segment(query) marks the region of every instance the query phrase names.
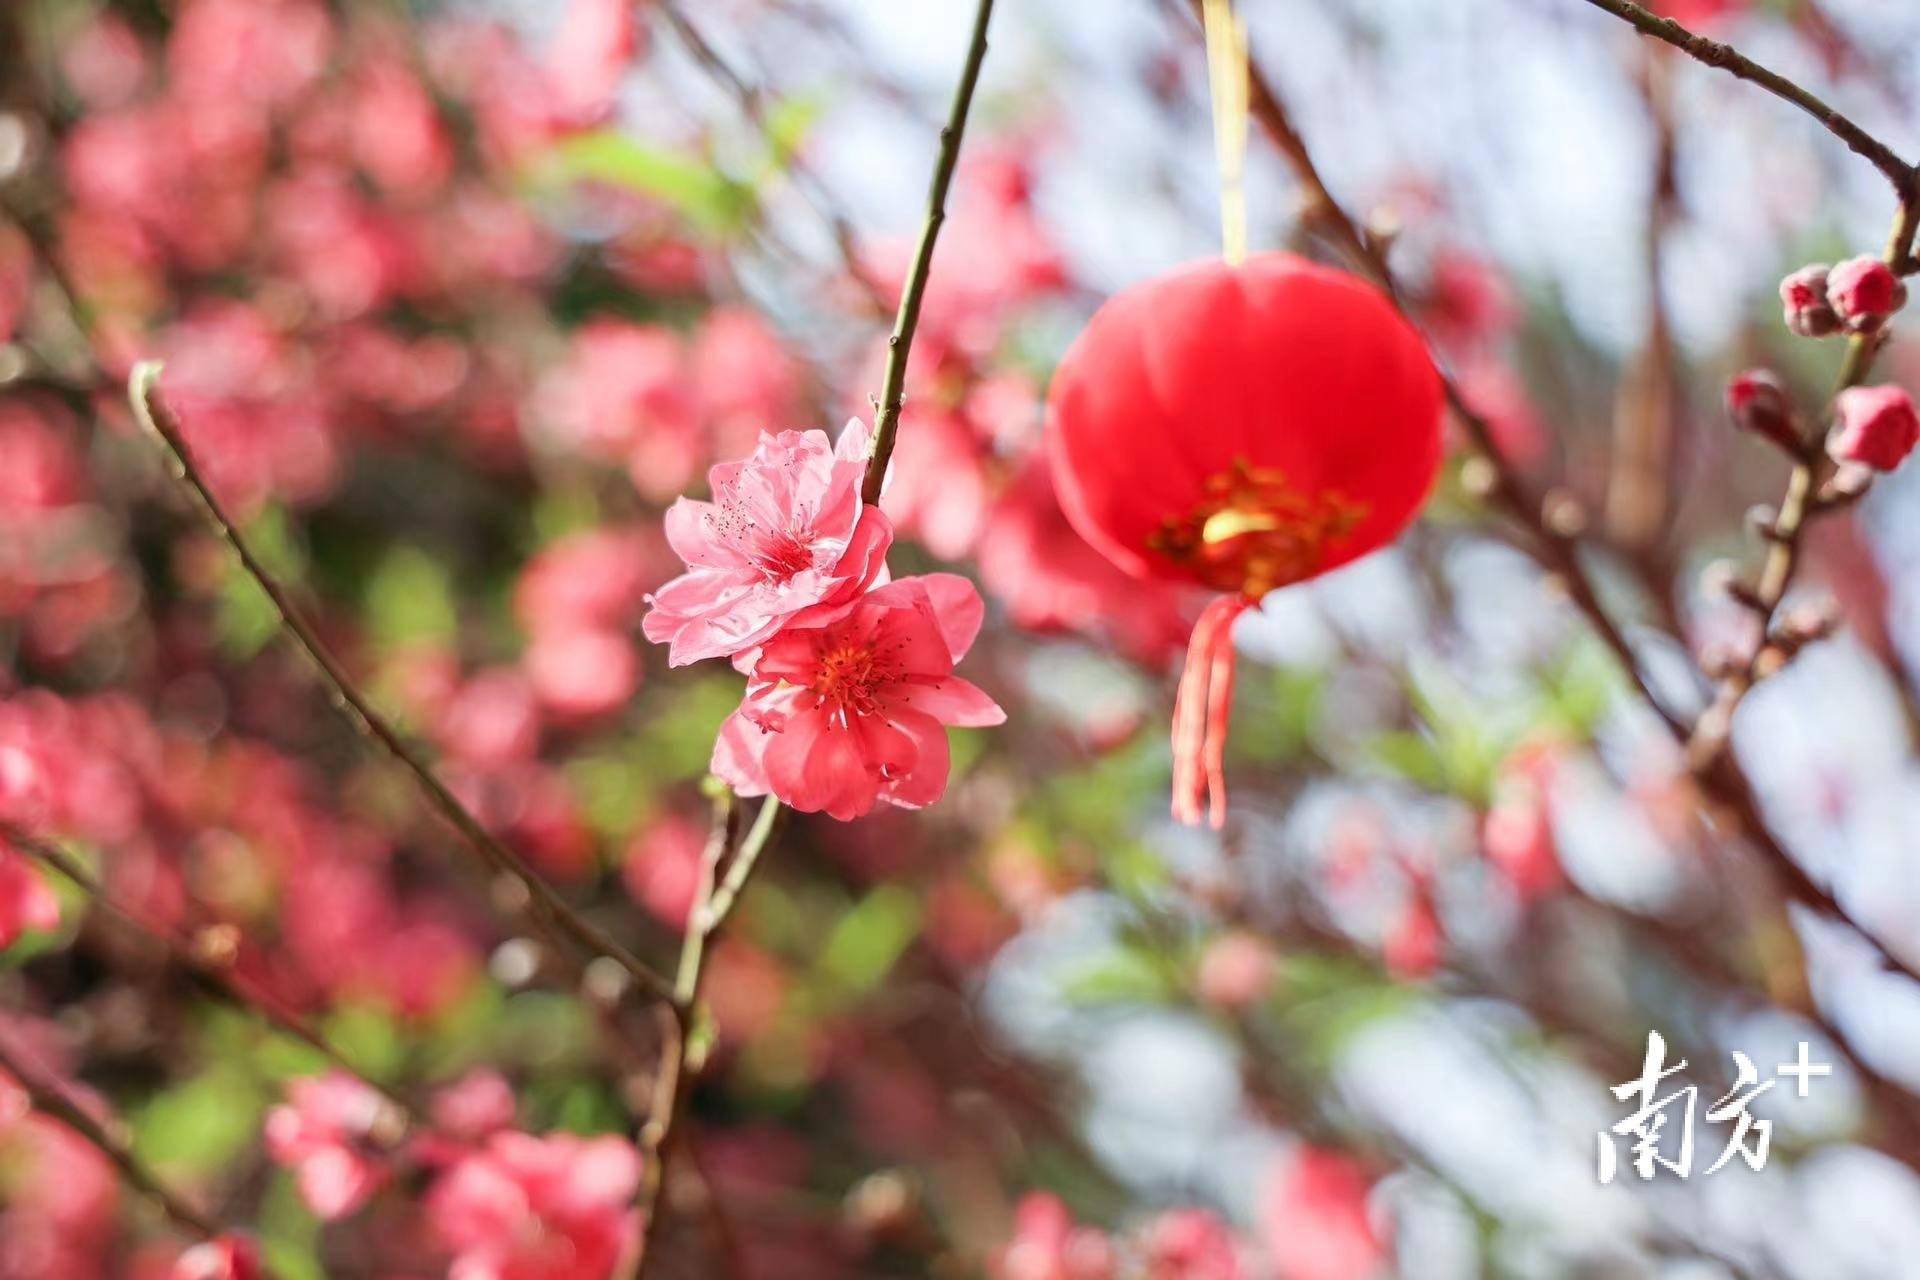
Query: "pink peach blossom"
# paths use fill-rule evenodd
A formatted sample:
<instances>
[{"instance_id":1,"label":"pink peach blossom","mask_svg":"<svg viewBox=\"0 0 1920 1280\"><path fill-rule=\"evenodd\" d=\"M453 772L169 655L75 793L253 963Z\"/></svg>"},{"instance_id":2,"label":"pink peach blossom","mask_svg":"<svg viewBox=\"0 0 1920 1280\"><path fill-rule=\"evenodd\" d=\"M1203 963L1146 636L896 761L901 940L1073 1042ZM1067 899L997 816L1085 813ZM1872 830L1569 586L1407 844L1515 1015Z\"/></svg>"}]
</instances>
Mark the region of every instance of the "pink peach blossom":
<instances>
[{"instance_id":1,"label":"pink peach blossom","mask_svg":"<svg viewBox=\"0 0 1920 1280\"><path fill-rule=\"evenodd\" d=\"M288 1088L288 1101L268 1113L265 1130L267 1150L276 1162L293 1170L303 1200L323 1221L344 1217L362 1206L386 1180L388 1173L373 1137L386 1115L386 1103L372 1088L344 1072L334 1071L324 1076L294 1081Z\"/></svg>"},{"instance_id":2,"label":"pink peach blossom","mask_svg":"<svg viewBox=\"0 0 1920 1280\"><path fill-rule=\"evenodd\" d=\"M265 1275L257 1246L248 1238L228 1234L206 1241L183 1252L174 1264L168 1280L261 1280Z\"/></svg>"},{"instance_id":3,"label":"pink peach blossom","mask_svg":"<svg viewBox=\"0 0 1920 1280\"><path fill-rule=\"evenodd\" d=\"M1013 1237L992 1261L990 1273L995 1280L1112 1280L1117 1271L1114 1248L1106 1235L1097 1229L1077 1224L1062 1199L1050 1193L1031 1193L1016 1206Z\"/></svg>"},{"instance_id":4,"label":"pink peach blossom","mask_svg":"<svg viewBox=\"0 0 1920 1280\"><path fill-rule=\"evenodd\" d=\"M454 1255L450 1280L601 1280L611 1272L633 1237L634 1217L629 1207L641 1173L641 1159L630 1144L616 1137L583 1138L559 1133L545 1138L506 1131L452 1167L431 1189L426 1200L429 1222Z\"/></svg>"},{"instance_id":5,"label":"pink peach blossom","mask_svg":"<svg viewBox=\"0 0 1920 1280\"><path fill-rule=\"evenodd\" d=\"M680 498L665 515L665 535L690 570L649 597L652 607L642 626L649 641L669 643L669 665L742 654L817 610L846 605L882 573L893 530L885 517L861 504L860 488L865 466L867 432L853 423L834 447L820 430L763 435L755 452L744 461L718 465L710 471L713 502Z\"/></svg>"},{"instance_id":6,"label":"pink peach blossom","mask_svg":"<svg viewBox=\"0 0 1920 1280\"><path fill-rule=\"evenodd\" d=\"M10 849L0 837L0 948L9 947L28 931L47 932L57 928L60 920L58 900L36 868L23 856Z\"/></svg>"},{"instance_id":7,"label":"pink peach blossom","mask_svg":"<svg viewBox=\"0 0 1920 1280\"><path fill-rule=\"evenodd\" d=\"M1371 1221L1368 1203L1371 1188L1365 1172L1354 1160L1336 1151L1306 1147L1268 1176L1262 1197L1261 1231L1278 1280L1366 1280L1385 1271L1386 1249Z\"/></svg>"},{"instance_id":8,"label":"pink peach blossom","mask_svg":"<svg viewBox=\"0 0 1920 1280\"><path fill-rule=\"evenodd\" d=\"M935 574L895 581L863 595L848 612L820 626L788 628L769 641L758 655L743 705L723 724L711 768L745 796L772 794L797 809L851 821L882 801L906 808L922 808L943 796L950 766L945 726L988 726L1004 722L1004 711L982 691L952 671L970 647L982 621L984 606L973 584L955 575Z\"/></svg>"},{"instance_id":9,"label":"pink peach blossom","mask_svg":"<svg viewBox=\"0 0 1920 1280\"><path fill-rule=\"evenodd\" d=\"M1235 1240L1227 1224L1214 1214L1203 1209L1187 1208L1164 1212L1145 1229L1141 1242L1146 1264L1145 1280L1241 1280L1244 1273Z\"/></svg>"}]
</instances>

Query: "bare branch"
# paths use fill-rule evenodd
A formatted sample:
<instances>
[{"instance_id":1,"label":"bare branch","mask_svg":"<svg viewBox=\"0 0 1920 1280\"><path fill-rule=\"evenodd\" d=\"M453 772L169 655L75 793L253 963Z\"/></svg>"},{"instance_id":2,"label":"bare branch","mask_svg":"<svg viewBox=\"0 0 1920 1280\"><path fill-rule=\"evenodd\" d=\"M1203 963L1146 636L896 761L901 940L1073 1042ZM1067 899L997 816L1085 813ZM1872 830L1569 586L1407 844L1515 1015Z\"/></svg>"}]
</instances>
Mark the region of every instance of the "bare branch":
<instances>
[{"instance_id":1,"label":"bare branch","mask_svg":"<svg viewBox=\"0 0 1920 1280\"><path fill-rule=\"evenodd\" d=\"M1645 35L1675 47L1701 63L1757 85L1806 112L1858 154L1870 161L1893 185L1903 200L1914 179L1914 169L1891 148L1801 85L1739 53L1730 46L1696 34L1672 19L1664 18L1628 0L1586 0L1591 4L1628 22Z\"/></svg>"},{"instance_id":2,"label":"bare branch","mask_svg":"<svg viewBox=\"0 0 1920 1280\"><path fill-rule=\"evenodd\" d=\"M890 339L883 388L876 417L873 451L864 479L862 499L870 505L878 502L895 441L904 395L906 369L925 294L937 241L946 217L946 201L957 164L974 95L987 50L987 36L994 0L979 0L969 48L946 127L942 128L940 149L930 189L927 212L912 265L904 287L895 329Z\"/></svg>"},{"instance_id":3,"label":"bare branch","mask_svg":"<svg viewBox=\"0 0 1920 1280\"><path fill-rule=\"evenodd\" d=\"M487 831L372 705L292 601L290 595L259 559L195 466L175 418L159 393L160 365L147 362L134 368L128 389L135 416L167 447L179 478L193 491L211 523L276 609L284 625L321 674L336 705L360 731L408 770L431 804L463 838L467 847L495 873L506 877L523 892L530 920L555 944L571 944L591 956L611 958L643 990L660 999L672 1000L672 988L640 959L574 910L524 859Z\"/></svg>"}]
</instances>

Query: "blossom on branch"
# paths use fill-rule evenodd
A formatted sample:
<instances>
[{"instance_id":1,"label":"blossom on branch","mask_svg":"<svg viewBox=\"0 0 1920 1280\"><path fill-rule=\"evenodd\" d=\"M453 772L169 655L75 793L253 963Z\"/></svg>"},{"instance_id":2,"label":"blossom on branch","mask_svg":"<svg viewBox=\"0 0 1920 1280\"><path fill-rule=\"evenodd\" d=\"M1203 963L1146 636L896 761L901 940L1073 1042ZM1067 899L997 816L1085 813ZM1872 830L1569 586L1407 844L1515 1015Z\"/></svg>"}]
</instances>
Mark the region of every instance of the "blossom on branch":
<instances>
[{"instance_id":1,"label":"blossom on branch","mask_svg":"<svg viewBox=\"0 0 1920 1280\"><path fill-rule=\"evenodd\" d=\"M712 769L745 796L772 794L796 809L850 821L884 802L907 808L922 808L944 795L950 765L945 726L989 726L1004 722L1004 711L979 688L952 673L979 631L985 607L972 583L954 575L933 574L896 581L862 596L850 610L818 626L792 626L769 641L756 656L745 701L722 727Z\"/></svg>"},{"instance_id":2,"label":"blossom on branch","mask_svg":"<svg viewBox=\"0 0 1920 1280\"><path fill-rule=\"evenodd\" d=\"M649 640L670 645L670 665L740 654L769 639L783 627L805 622L810 611L845 605L874 582L883 569L892 534L885 517L862 506L859 490L865 467L867 431L851 423L835 448L821 430L763 435L755 452L745 460L711 468L712 502L681 498L666 512L664 532L689 571L652 594L643 630Z\"/></svg>"}]
</instances>

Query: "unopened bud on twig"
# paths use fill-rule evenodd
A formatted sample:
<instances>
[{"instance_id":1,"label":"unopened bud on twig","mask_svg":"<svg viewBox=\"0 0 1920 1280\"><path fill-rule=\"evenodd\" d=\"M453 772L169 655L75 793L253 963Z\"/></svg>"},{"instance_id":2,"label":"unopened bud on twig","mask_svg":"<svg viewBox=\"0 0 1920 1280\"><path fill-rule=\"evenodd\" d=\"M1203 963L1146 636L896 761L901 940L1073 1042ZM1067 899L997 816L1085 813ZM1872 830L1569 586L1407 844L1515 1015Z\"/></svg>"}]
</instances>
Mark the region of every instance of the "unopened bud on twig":
<instances>
[{"instance_id":1,"label":"unopened bud on twig","mask_svg":"<svg viewBox=\"0 0 1920 1280\"><path fill-rule=\"evenodd\" d=\"M1781 281L1779 289L1786 327L1798 336L1820 338L1837 332L1844 326L1828 300L1829 267L1825 264L1811 264L1791 273Z\"/></svg>"},{"instance_id":2,"label":"unopened bud on twig","mask_svg":"<svg viewBox=\"0 0 1920 1280\"><path fill-rule=\"evenodd\" d=\"M1752 369L1729 378L1725 392L1726 405L1731 419L1739 429L1758 436L1796 457L1802 453L1804 446L1795 425L1791 401L1784 385L1770 370Z\"/></svg>"},{"instance_id":3,"label":"unopened bud on twig","mask_svg":"<svg viewBox=\"0 0 1920 1280\"><path fill-rule=\"evenodd\" d=\"M1831 599L1797 606L1783 614L1777 624L1772 643L1792 653L1828 637L1839 627L1840 619L1837 607Z\"/></svg>"},{"instance_id":4,"label":"unopened bud on twig","mask_svg":"<svg viewBox=\"0 0 1920 1280\"><path fill-rule=\"evenodd\" d=\"M1884 261L1874 255L1863 255L1834 266L1827 276L1827 298L1830 306L1842 324L1852 333L1869 333L1877 331L1907 300L1907 287Z\"/></svg>"},{"instance_id":5,"label":"unopened bud on twig","mask_svg":"<svg viewBox=\"0 0 1920 1280\"><path fill-rule=\"evenodd\" d=\"M1745 515L1746 524L1755 535L1770 542L1782 541L1783 536L1778 528L1778 510L1769 504L1756 504L1748 509Z\"/></svg>"},{"instance_id":6,"label":"unopened bud on twig","mask_svg":"<svg viewBox=\"0 0 1920 1280\"><path fill-rule=\"evenodd\" d=\"M1546 495L1542 505L1542 521L1550 531L1562 537L1573 538L1580 536L1588 527L1588 514L1584 505L1572 491L1564 488L1555 488Z\"/></svg>"},{"instance_id":7,"label":"unopened bud on twig","mask_svg":"<svg viewBox=\"0 0 1920 1280\"><path fill-rule=\"evenodd\" d=\"M1711 563L1702 574L1701 583L1703 591L1710 595L1723 595L1750 609L1758 610L1764 607L1755 589L1742 577L1740 566L1730 560L1723 559Z\"/></svg>"},{"instance_id":8,"label":"unopened bud on twig","mask_svg":"<svg viewBox=\"0 0 1920 1280\"><path fill-rule=\"evenodd\" d=\"M1835 426L1827 441L1828 452L1837 462L1851 463L1881 471L1891 471L1900 465L1920 441L1920 417L1908 392L1897 386L1850 387L1835 398Z\"/></svg>"}]
</instances>

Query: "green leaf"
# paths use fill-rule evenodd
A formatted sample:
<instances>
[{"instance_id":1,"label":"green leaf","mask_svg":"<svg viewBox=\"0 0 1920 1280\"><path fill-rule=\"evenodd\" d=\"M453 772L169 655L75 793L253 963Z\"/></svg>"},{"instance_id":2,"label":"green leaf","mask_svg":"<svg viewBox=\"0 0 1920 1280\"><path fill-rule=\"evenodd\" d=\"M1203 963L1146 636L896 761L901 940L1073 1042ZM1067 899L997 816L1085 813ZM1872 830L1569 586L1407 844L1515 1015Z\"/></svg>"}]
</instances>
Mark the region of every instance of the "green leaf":
<instances>
[{"instance_id":1,"label":"green leaf","mask_svg":"<svg viewBox=\"0 0 1920 1280\"><path fill-rule=\"evenodd\" d=\"M885 977L918 931L921 916L918 901L907 889L889 884L875 889L842 916L831 933L822 954L820 964L823 974L856 994L870 990Z\"/></svg>"},{"instance_id":2,"label":"green leaf","mask_svg":"<svg viewBox=\"0 0 1920 1280\"><path fill-rule=\"evenodd\" d=\"M1426 790L1445 791L1450 789L1450 773L1447 762L1438 745L1426 735L1407 731L1392 731L1378 735L1369 743L1368 750L1373 760L1394 775Z\"/></svg>"},{"instance_id":3,"label":"green leaf","mask_svg":"<svg viewBox=\"0 0 1920 1280\"><path fill-rule=\"evenodd\" d=\"M360 1071L376 1079L390 1081L398 1076L405 1063L407 1045L393 1016L373 1005L344 1005L331 1014L324 1023L325 1037Z\"/></svg>"},{"instance_id":4,"label":"green leaf","mask_svg":"<svg viewBox=\"0 0 1920 1280\"><path fill-rule=\"evenodd\" d=\"M764 114L765 138L767 152L761 179L786 170L821 116L825 103L819 95L808 94L792 96L781 100Z\"/></svg>"},{"instance_id":5,"label":"green leaf","mask_svg":"<svg viewBox=\"0 0 1920 1280\"><path fill-rule=\"evenodd\" d=\"M275 636L282 624L274 604L237 559L228 556L227 571L220 587L216 607L215 632L223 649L230 658L245 660L258 654ZM264 566L283 583L296 582L305 574L305 563L284 512L276 506L267 506L248 525L242 533Z\"/></svg>"},{"instance_id":6,"label":"green leaf","mask_svg":"<svg viewBox=\"0 0 1920 1280\"><path fill-rule=\"evenodd\" d=\"M1167 1002L1175 994L1165 968L1134 950L1118 950L1091 962L1067 978L1061 992L1069 1002L1083 1006L1158 1004Z\"/></svg>"},{"instance_id":7,"label":"green leaf","mask_svg":"<svg viewBox=\"0 0 1920 1280\"><path fill-rule=\"evenodd\" d=\"M744 225L756 205L753 191L705 161L660 148L613 129L577 135L561 142L537 163L535 178L566 183L589 181L607 183L669 203L700 230L718 234L731 233Z\"/></svg>"},{"instance_id":8,"label":"green leaf","mask_svg":"<svg viewBox=\"0 0 1920 1280\"><path fill-rule=\"evenodd\" d=\"M416 546L400 545L389 550L373 571L366 584L364 606L368 628L373 640L388 649L416 641L453 641L458 631L458 614L454 591L444 567L430 554Z\"/></svg>"},{"instance_id":9,"label":"green leaf","mask_svg":"<svg viewBox=\"0 0 1920 1280\"><path fill-rule=\"evenodd\" d=\"M196 1177L215 1174L254 1142L266 1105L255 1083L242 1072L222 1065L156 1095L135 1113L132 1123L135 1153L150 1164Z\"/></svg>"}]
</instances>

